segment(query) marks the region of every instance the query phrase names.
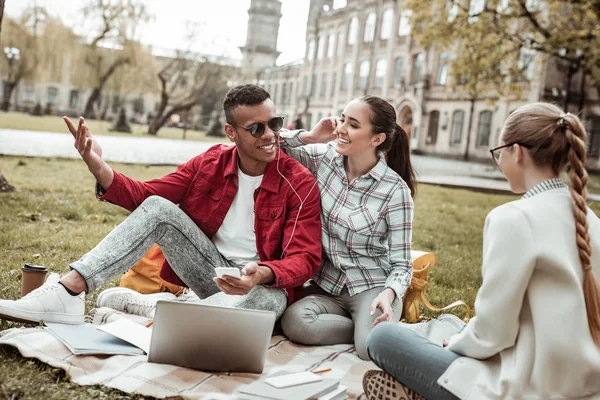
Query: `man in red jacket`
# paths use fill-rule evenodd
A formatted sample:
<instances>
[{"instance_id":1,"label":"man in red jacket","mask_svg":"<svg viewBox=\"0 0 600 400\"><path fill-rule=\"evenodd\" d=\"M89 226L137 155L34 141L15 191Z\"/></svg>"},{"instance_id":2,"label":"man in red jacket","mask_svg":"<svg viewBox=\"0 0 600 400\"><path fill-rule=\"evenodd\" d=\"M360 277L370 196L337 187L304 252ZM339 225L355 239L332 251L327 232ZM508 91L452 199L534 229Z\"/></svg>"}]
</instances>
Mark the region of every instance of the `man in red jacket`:
<instances>
[{"instance_id":1,"label":"man in red jacket","mask_svg":"<svg viewBox=\"0 0 600 400\"><path fill-rule=\"evenodd\" d=\"M91 135L82 117L77 128L65 117L65 121L75 138L75 146L97 181L96 190L98 198L128 209L133 212L89 253L70 265L71 271L58 282L48 282L20 300L0 300L0 317L35 322L41 321L74 324L82 323L85 309L84 296L112 278L128 270L157 242L167 259L160 274L163 279L190 288L202 299L221 301L232 306L274 311L279 317L294 298L294 288L299 287L315 273L321 262L320 196L314 176L296 161L279 150L277 143L283 119L276 114L275 106L266 91L256 85L244 85L233 88L227 93L223 105L227 121L225 132L235 146L217 145L189 161L167 176L147 182L136 181L112 169L103 161L101 148ZM241 269L241 278L215 277L215 267L232 267Z\"/></svg>"}]
</instances>

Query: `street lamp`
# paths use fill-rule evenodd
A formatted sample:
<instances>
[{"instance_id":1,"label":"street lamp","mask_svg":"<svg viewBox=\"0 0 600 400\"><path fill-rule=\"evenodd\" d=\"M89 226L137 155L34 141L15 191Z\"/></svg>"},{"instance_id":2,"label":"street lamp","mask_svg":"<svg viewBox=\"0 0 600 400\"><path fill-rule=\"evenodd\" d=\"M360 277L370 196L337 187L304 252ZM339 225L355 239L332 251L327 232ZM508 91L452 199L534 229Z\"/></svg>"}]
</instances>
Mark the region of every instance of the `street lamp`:
<instances>
[{"instance_id":1,"label":"street lamp","mask_svg":"<svg viewBox=\"0 0 600 400\"><path fill-rule=\"evenodd\" d=\"M13 47L5 47L4 52L7 58L8 62L8 79L5 81L3 98L2 109L7 112L10 104L10 97L13 87L14 89L13 74L13 69L14 63L20 59L20 49Z\"/></svg>"}]
</instances>

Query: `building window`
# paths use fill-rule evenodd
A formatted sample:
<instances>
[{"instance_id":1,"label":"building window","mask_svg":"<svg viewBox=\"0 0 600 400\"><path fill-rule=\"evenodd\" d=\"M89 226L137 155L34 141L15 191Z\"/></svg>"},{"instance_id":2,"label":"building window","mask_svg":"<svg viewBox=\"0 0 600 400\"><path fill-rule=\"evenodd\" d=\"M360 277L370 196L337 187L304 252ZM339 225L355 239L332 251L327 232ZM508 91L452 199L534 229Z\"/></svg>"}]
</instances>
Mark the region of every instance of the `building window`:
<instances>
[{"instance_id":1,"label":"building window","mask_svg":"<svg viewBox=\"0 0 600 400\"><path fill-rule=\"evenodd\" d=\"M312 76L311 83L311 87L309 95L313 96L317 94L316 87L317 89L317 74L313 74Z\"/></svg>"},{"instance_id":2,"label":"building window","mask_svg":"<svg viewBox=\"0 0 600 400\"><path fill-rule=\"evenodd\" d=\"M287 88L287 83L284 82L282 85L281 96L281 100L282 104L287 104L287 95L288 97Z\"/></svg>"},{"instance_id":3,"label":"building window","mask_svg":"<svg viewBox=\"0 0 600 400\"><path fill-rule=\"evenodd\" d=\"M358 33L359 23L358 17L352 17L351 21L349 25L348 36L348 45L352 45L356 44L357 40Z\"/></svg>"},{"instance_id":4,"label":"building window","mask_svg":"<svg viewBox=\"0 0 600 400\"><path fill-rule=\"evenodd\" d=\"M369 43L373 41L374 39L375 34L376 18L376 14L372 11L367 17L365 25L365 27L363 39L364 43Z\"/></svg>"},{"instance_id":5,"label":"building window","mask_svg":"<svg viewBox=\"0 0 600 400\"><path fill-rule=\"evenodd\" d=\"M70 93L69 104L69 108L73 109L77 109L77 108L79 104L79 91L77 90L71 90Z\"/></svg>"},{"instance_id":6,"label":"building window","mask_svg":"<svg viewBox=\"0 0 600 400\"><path fill-rule=\"evenodd\" d=\"M344 44L345 36L344 32L339 32L338 36L337 51L337 56L343 56L344 52Z\"/></svg>"},{"instance_id":7,"label":"building window","mask_svg":"<svg viewBox=\"0 0 600 400\"><path fill-rule=\"evenodd\" d=\"M589 144L588 154L589 158L600 158L600 116L594 116L591 120L591 126Z\"/></svg>"},{"instance_id":8,"label":"building window","mask_svg":"<svg viewBox=\"0 0 600 400\"><path fill-rule=\"evenodd\" d=\"M519 75L520 79L523 80L530 81L533 77L534 69L535 51L527 48L521 48L517 67L518 67Z\"/></svg>"},{"instance_id":9,"label":"building window","mask_svg":"<svg viewBox=\"0 0 600 400\"><path fill-rule=\"evenodd\" d=\"M425 53L421 53L413 57L412 80L413 81L411 81L413 85L422 82L423 78L424 67L425 59Z\"/></svg>"},{"instance_id":10,"label":"building window","mask_svg":"<svg viewBox=\"0 0 600 400\"><path fill-rule=\"evenodd\" d=\"M31 103L35 102L35 92L34 88L32 84L26 84L24 90L23 95L22 97L24 102Z\"/></svg>"},{"instance_id":11,"label":"building window","mask_svg":"<svg viewBox=\"0 0 600 400\"><path fill-rule=\"evenodd\" d=\"M310 113L308 113L306 119L306 129L308 129L312 128L312 114Z\"/></svg>"},{"instance_id":12,"label":"building window","mask_svg":"<svg viewBox=\"0 0 600 400\"><path fill-rule=\"evenodd\" d=\"M376 68L375 84L374 87L377 88L381 88L385 87L385 83L387 72L387 63L385 59L381 59L377 61Z\"/></svg>"},{"instance_id":13,"label":"building window","mask_svg":"<svg viewBox=\"0 0 600 400\"><path fill-rule=\"evenodd\" d=\"M329 35L328 41L327 56L328 58L332 58L334 56L335 52L335 38L337 37L333 33Z\"/></svg>"},{"instance_id":14,"label":"building window","mask_svg":"<svg viewBox=\"0 0 600 400\"><path fill-rule=\"evenodd\" d=\"M308 76L305 75L303 78L303 82L302 91L306 97L307 96L309 95L308 77Z\"/></svg>"},{"instance_id":15,"label":"building window","mask_svg":"<svg viewBox=\"0 0 600 400\"><path fill-rule=\"evenodd\" d=\"M479 19L479 14L481 14L485 9L485 0L470 0L469 7L469 13L468 22L471 23L477 22Z\"/></svg>"},{"instance_id":16,"label":"building window","mask_svg":"<svg viewBox=\"0 0 600 400\"><path fill-rule=\"evenodd\" d=\"M453 1L455 0L448 0L447 6L448 8L448 14L447 21L449 22L453 22L457 17L459 12L459 8L458 4Z\"/></svg>"},{"instance_id":17,"label":"building window","mask_svg":"<svg viewBox=\"0 0 600 400\"><path fill-rule=\"evenodd\" d=\"M324 98L327 96L328 83L327 80L327 74L325 73L323 73L321 81L320 92L320 96Z\"/></svg>"},{"instance_id":18,"label":"building window","mask_svg":"<svg viewBox=\"0 0 600 400\"><path fill-rule=\"evenodd\" d=\"M342 89L346 89L345 90L349 89L352 78L353 72L353 68L352 63L346 63L344 67L344 73L342 81Z\"/></svg>"},{"instance_id":19,"label":"building window","mask_svg":"<svg viewBox=\"0 0 600 400\"><path fill-rule=\"evenodd\" d=\"M359 89L366 89L367 87L369 75L370 67L370 62L365 60L361 62L359 69L359 83L358 85Z\"/></svg>"},{"instance_id":20,"label":"building window","mask_svg":"<svg viewBox=\"0 0 600 400\"><path fill-rule=\"evenodd\" d=\"M442 52L439 57L438 68L436 80L436 84L443 86L447 84L448 75L449 69L449 52Z\"/></svg>"},{"instance_id":21,"label":"building window","mask_svg":"<svg viewBox=\"0 0 600 400\"><path fill-rule=\"evenodd\" d=\"M58 95L59 91L58 88L52 87L48 87L47 90L47 103L53 105L55 105L57 103Z\"/></svg>"},{"instance_id":22,"label":"building window","mask_svg":"<svg viewBox=\"0 0 600 400\"><path fill-rule=\"evenodd\" d=\"M464 122L464 116L465 114L463 110L458 110L453 113L452 127L450 140L450 144L460 144L462 140L462 134Z\"/></svg>"},{"instance_id":23,"label":"building window","mask_svg":"<svg viewBox=\"0 0 600 400\"><path fill-rule=\"evenodd\" d=\"M478 146L489 146L490 135L491 133L492 111L482 111L479 115L479 117L477 143Z\"/></svg>"},{"instance_id":24,"label":"building window","mask_svg":"<svg viewBox=\"0 0 600 400\"><path fill-rule=\"evenodd\" d=\"M401 12L399 26L398 31L398 35L402 37L403 36L407 36L411 33L411 28L410 19L412 15L412 10L405 10Z\"/></svg>"},{"instance_id":25,"label":"building window","mask_svg":"<svg viewBox=\"0 0 600 400\"><path fill-rule=\"evenodd\" d=\"M330 86L330 91L329 95L331 99L332 98L334 97L337 83L337 78L338 74L337 73L333 73L332 83Z\"/></svg>"},{"instance_id":26,"label":"building window","mask_svg":"<svg viewBox=\"0 0 600 400\"><path fill-rule=\"evenodd\" d=\"M393 8L389 8L384 11L382 18L382 22L380 35L380 39L382 40L386 40L390 38L392 33L393 23Z\"/></svg>"},{"instance_id":27,"label":"building window","mask_svg":"<svg viewBox=\"0 0 600 400\"><path fill-rule=\"evenodd\" d=\"M426 140L427 140L427 144L434 145L436 144L439 125L440 112L436 110L431 112L429 121L428 132Z\"/></svg>"},{"instance_id":28,"label":"building window","mask_svg":"<svg viewBox=\"0 0 600 400\"><path fill-rule=\"evenodd\" d=\"M325 35L321 35L319 38L318 42L317 55L317 59L321 60L324 59L325 53L325 39L326 41Z\"/></svg>"},{"instance_id":29,"label":"building window","mask_svg":"<svg viewBox=\"0 0 600 400\"><path fill-rule=\"evenodd\" d=\"M311 39L308 46L307 51L307 59L310 61L314 59L315 45L315 40L313 39Z\"/></svg>"},{"instance_id":30,"label":"building window","mask_svg":"<svg viewBox=\"0 0 600 400\"><path fill-rule=\"evenodd\" d=\"M402 57L397 57L395 60L394 78L393 83L393 87L396 88L400 88L401 86L402 81L404 77L404 58Z\"/></svg>"}]
</instances>

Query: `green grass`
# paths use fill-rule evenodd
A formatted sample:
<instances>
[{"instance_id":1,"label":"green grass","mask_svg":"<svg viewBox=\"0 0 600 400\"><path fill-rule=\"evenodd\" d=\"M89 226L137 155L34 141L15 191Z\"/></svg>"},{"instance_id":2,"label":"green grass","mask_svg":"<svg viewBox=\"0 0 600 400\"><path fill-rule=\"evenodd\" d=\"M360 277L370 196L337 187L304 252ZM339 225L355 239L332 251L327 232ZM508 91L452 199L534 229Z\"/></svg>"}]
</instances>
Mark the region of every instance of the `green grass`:
<instances>
[{"instance_id":1,"label":"green grass","mask_svg":"<svg viewBox=\"0 0 600 400\"><path fill-rule=\"evenodd\" d=\"M587 186L588 188L589 193L593 193L600 194L600 175L590 175L589 178Z\"/></svg>"},{"instance_id":2,"label":"green grass","mask_svg":"<svg viewBox=\"0 0 600 400\"><path fill-rule=\"evenodd\" d=\"M94 246L128 215L126 211L112 205L96 201L93 189L94 181L82 161L16 157L0 157L0 169L11 183L19 189L16 193L0 194L0 298L18 298L20 294L20 268L24 263L31 262L47 266L49 270L62 273L67 272L69 264ZM481 281L480 272L482 233L485 216L492 208L516 198L512 196L486 194L421 185L417 196L414 229L414 248L434 252L438 258L438 264L431 271L427 292L434 305L443 306L460 298L472 306ZM104 387L82 387L69 382L64 373L33 360L24 359L12 348L0 347L0 397L41 399L136 398ZM116 169L134 178L145 180L161 176L172 171L175 167L150 167L135 165L114 164ZM88 310L94 307L98 291L86 297ZM3 321L0 325L0 330L20 325ZM596 213L600 213L600 204L594 203L592 207ZM119 279L115 279L101 289L116 285Z\"/></svg>"},{"instance_id":3,"label":"green grass","mask_svg":"<svg viewBox=\"0 0 600 400\"><path fill-rule=\"evenodd\" d=\"M28 130L37 131L68 133L66 126L61 117L55 116L33 116L25 113L10 112L0 114L0 129ZM147 135L147 125L131 124L132 130L131 134L119 132L111 132L110 130L114 123L105 121L93 120L86 120L92 134L99 135L124 136L155 137L173 139L183 139L183 130L178 128L168 127L164 127L160 129L157 136L153 136ZM188 130L186 134L186 140L205 141L225 142L227 138L221 138L207 137L203 131ZM72 118L76 124L76 118Z\"/></svg>"}]
</instances>

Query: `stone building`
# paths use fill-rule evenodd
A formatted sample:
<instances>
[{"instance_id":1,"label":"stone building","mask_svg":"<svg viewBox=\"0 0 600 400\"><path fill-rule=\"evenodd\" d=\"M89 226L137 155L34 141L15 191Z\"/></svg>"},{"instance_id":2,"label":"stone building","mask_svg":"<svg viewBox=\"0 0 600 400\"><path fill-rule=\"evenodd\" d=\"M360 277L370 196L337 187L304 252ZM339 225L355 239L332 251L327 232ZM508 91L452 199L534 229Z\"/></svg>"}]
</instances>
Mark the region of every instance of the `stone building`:
<instances>
[{"instance_id":1,"label":"stone building","mask_svg":"<svg viewBox=\"0 0 600 400\"><path fill-rule=\"evenodd\" d=\"M522 78L524 90L520 98L509 101L493 93L485 94L472 102L448 86L450 53L420 47L411 37L410 11L404 9L402 0L348 0L345 7L334 9L332 0L311 0L306 33L306 52L303 60L291 64L279 66L272 65L250 75L245 75L247 79L257 81L271 93L281 114L289 121L299 114L306 126L311 126L322 117L339 114L350 100L367 93L380 96L389 101L397 110L399 123L410 133L412 150L416 152L454 158L489 159L489 148L497 144L503 122L514 109L528 102L547 101L563 104L566 84L564 66L553 60L543 65L536 61L534 54L521 53L530 65ZM574 75L571 87L574 93L570 110L576 110L583 86L585 109L583 115L589 131L589 166L600 170L600 104L597 90L580 85L580 76ZM273 1L252 0L251 14L267 13L267 9Z\"/></svg>"}]
</instances>

